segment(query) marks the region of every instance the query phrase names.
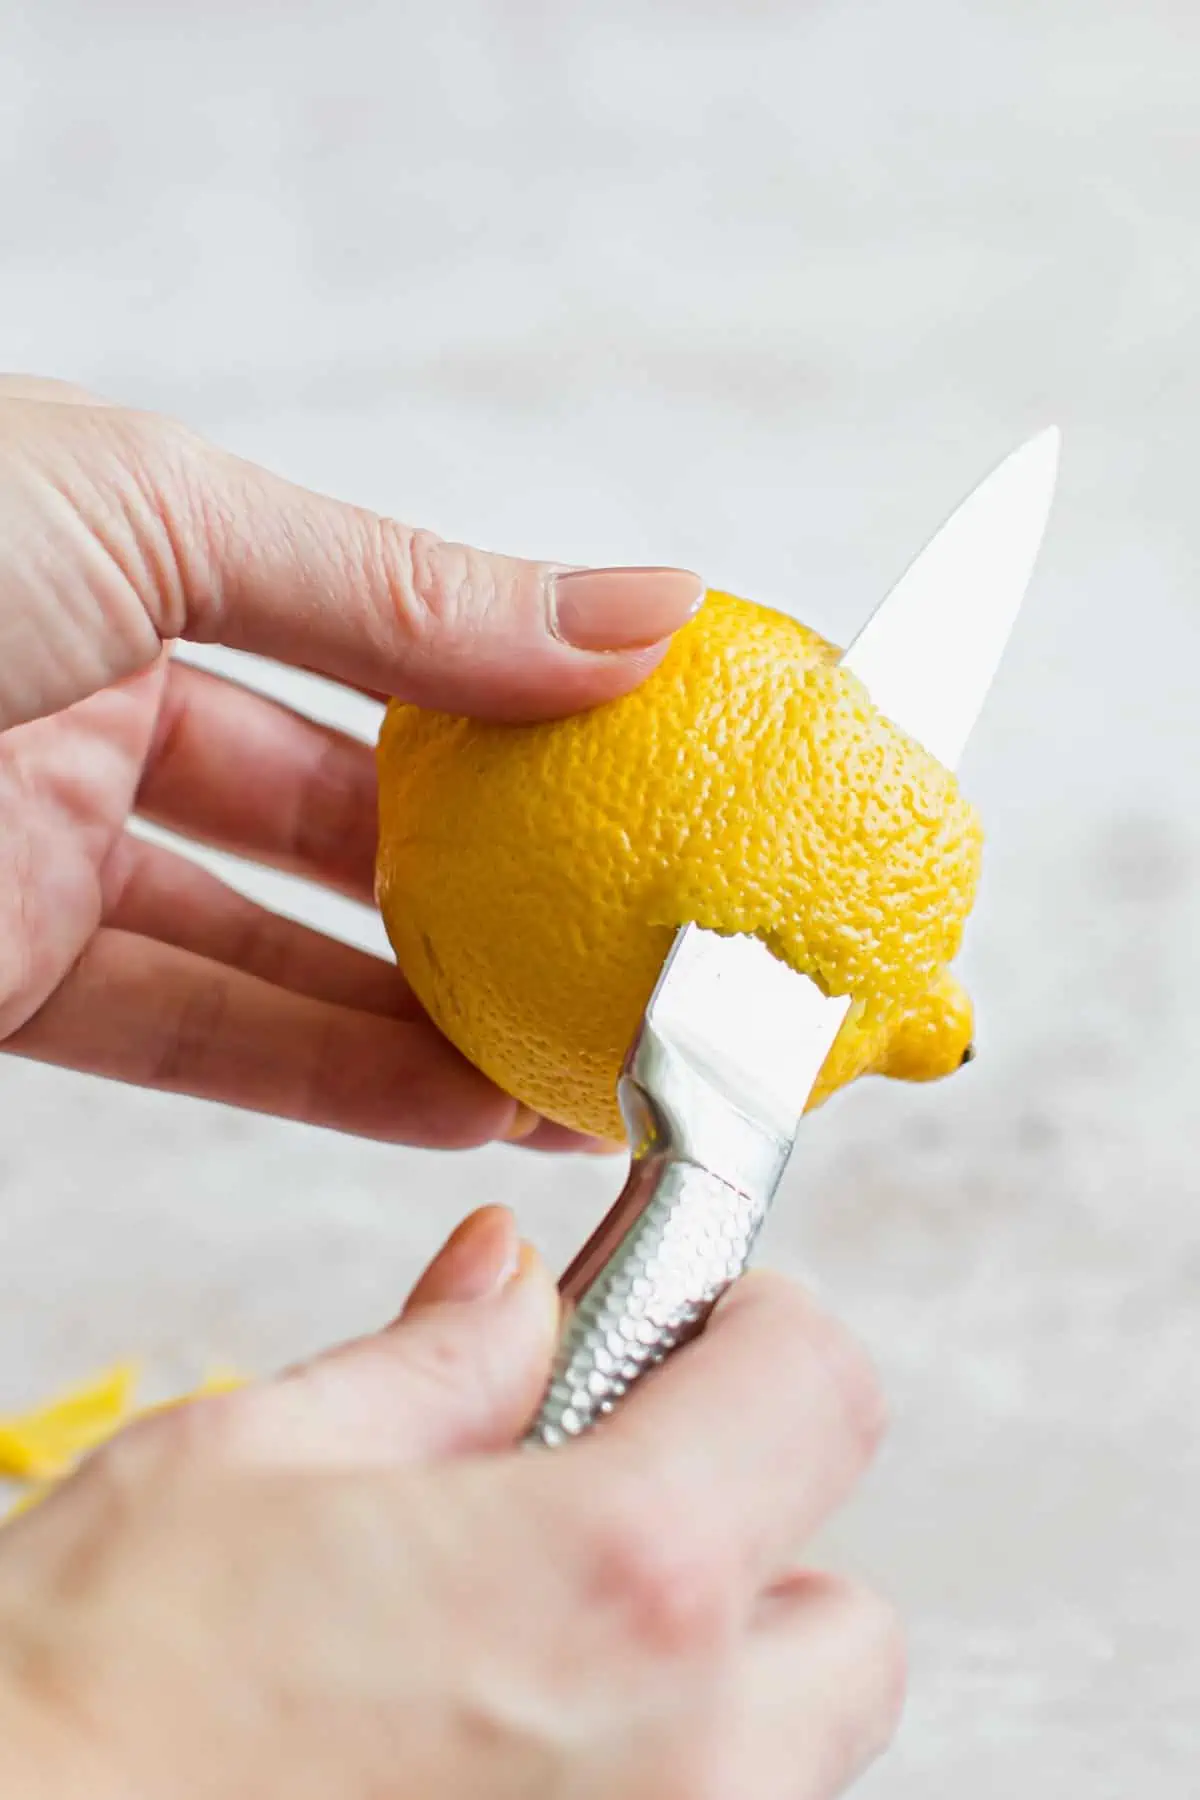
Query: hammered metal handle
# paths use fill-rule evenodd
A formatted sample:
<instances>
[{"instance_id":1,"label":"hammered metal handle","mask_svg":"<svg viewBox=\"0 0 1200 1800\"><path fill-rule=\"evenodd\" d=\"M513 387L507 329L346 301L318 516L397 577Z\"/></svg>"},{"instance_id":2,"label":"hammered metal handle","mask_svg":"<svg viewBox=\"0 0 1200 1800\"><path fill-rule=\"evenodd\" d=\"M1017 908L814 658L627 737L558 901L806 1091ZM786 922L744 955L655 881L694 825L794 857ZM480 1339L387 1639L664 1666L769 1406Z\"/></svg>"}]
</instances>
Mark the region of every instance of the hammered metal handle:
<instances>
[{"instance_id":1,"label":"hammered metal handle","mask_svg":"<svg viewBox=\"0 0 1200 1800\"><path fill-rule=\"evenodd\" d=\"M770 1203L770 1192L747 1196L703 1167L659 1153L635 1160L621 1198L562 1279L563 1298L572 1305L545 1400L529 1435L530 1442L552 1447L583 1433L614 1406L643 1375L701 1330L718 1298L744 1270Z\"/></svg>"}]
</instances>

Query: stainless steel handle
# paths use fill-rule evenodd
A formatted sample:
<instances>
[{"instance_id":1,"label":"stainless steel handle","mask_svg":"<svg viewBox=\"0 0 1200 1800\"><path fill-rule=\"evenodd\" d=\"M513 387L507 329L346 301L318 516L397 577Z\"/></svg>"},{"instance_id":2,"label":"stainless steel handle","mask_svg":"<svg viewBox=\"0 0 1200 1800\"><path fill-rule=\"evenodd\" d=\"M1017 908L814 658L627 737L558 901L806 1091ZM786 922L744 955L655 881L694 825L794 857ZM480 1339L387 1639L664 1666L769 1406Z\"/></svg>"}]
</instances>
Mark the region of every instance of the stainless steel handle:
<instances>
[{"instance_id":1,"label":"stainless steel handle","mask_svg":"<svg viewBox=\"0 0 1200 1800\"><path fill-rule=\"evenodd\" d=\"M634 1161L620 1199L568 1270L561 1284L564 1299L572 1305L547 1394L530 1434L530 1441L551 1447L583 1433L614 1406L645 1373L701 1330L718 1298L745 1267L774 1190L746 1194L707 1169L656 1148Z\"/></svg>"},{"instance_id":2,"label":"stainless steel handle","mask_svg":"<svg viewBox=\"0 0 1200 1800\"><path fill-rule=\"evenodd\" d=\"M701 964L706 949L703 942L688 971L707 1030L689 1029L688 1009L664 1004L662 977L619 1081L619 1103L636 1153L622 1195L565 1273L560 1288L569 1311L545 1400L528 1436L531 1443L552 1446L582 1434L610 1411L642 1376L702 1329L715 1302L745 1268L789 1158L800 1109L790 1112L761 1055L747 1055L746 1031L756 1029L747 1000L768 1012L779 1004L777 985L783 979L790 1013L800 1010L808 1067L787 1065L800 1092L812 1086L824 1055L820 1031L829 1002L756 944L737 959L741 1033L728 1057L706 1031L723 1017L721 998ZM686 927L678 936L668 968L705 933ZM845 1012L839 1001L834 1029Z\"/></svg>"}]
</instances>

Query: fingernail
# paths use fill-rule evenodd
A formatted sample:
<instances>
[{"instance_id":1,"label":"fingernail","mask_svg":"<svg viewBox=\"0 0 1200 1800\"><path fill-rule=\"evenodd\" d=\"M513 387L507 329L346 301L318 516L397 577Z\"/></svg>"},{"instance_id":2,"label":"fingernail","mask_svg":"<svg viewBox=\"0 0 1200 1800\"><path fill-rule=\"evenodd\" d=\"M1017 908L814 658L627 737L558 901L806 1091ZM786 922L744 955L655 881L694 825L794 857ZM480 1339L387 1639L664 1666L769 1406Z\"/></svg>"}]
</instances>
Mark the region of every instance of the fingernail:
<instances>
[{"instance_id":1,"label":"fingernail","mask_svg":"<svg viewBox=\"0 0 1200 1800\"><path fill-rule=\"evenodd\" d=\"M523 1241L519 1249L516 1268L505 1285L501 1297L502 1302L523 1307L532 1304L544 1315L543 1323L550 1337L557 1335L560 1319L560 1299L557 1286L540 1254L532 1244Z\"/></svg>"},{"instance_id":2,"label":"fingernail","mask_svg":"<svg viewBox=\"0 0 1200 1800\"><path fill-rule=\"evenodd\" d=\"M571 648L595 652L630 650L652 646L683 626L698 612L704 597L704 585L697 575L676 568L625 568L568 570L551 575L549 586L551 632Z\"/></svg>"},{"instance_id":3,"label":"fingernail","mask_svg":"<svg viewBox=\"0 0 1200 1800\"><path fill-rule=\"evenodd\" d=\"M510 1143L518 1143L529 1137L541 1122L538 1114L527 1106L518 1103L511 1124L503 1134L503 1141Z\"/></svg>"},{"instance_id":4,"label":"fingernail","mask_svg":"<svg viewBox=\"0 0 1200 1800\"><path fill-rule=\"evenodd\" d=\"M472 1214L458 1226L419 1279L400 1317L406 1317L428 1306L447 1302L460 1303L486 1298L503 1290L518 1268L520 1246L512 1213L501 1206L487 1206Z\"/></svg>"},{"instance_id":5,"label":"fingernail","mask_svg":"<svg viewBox=\"0 0 1200 1800\"><path fill-rule=\"evenodd\" d=\"M464 1300L482 1298L502 1290L516 1272L519 1263L520 1243L513 1214L507 1207L488 1205L472 1215L459 1230L459 1254L456 1275L457 1297Z\"/></svg>"},{"instance_id":6,"label":"fingernail","mask_svg":"<svg viewBox=\"0 0 1200 1800\"><path fill-rule=\"evenodd\" d=\"M543 1271L542 1259L536 1248L527 1241L521 1241L518 1247L515 1264L508 1277L505 1286L513 1286Z\"/></svg>"}]
</instances>

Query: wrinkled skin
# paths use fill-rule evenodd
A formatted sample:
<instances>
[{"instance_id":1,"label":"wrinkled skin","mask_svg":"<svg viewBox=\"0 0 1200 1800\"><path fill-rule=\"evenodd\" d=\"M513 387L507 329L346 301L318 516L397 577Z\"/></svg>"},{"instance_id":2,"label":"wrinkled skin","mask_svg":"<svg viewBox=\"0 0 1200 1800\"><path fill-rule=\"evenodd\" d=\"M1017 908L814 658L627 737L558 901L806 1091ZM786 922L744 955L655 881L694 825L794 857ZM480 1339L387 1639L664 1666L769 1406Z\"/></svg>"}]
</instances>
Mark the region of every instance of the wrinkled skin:
<instances>
[{"instance_id":1,"label":"wrinkled skin","mask_svg":"<svg viewBox=\"0 0 1200 1800\"><path fill-rule=\"evenodd\" d=\"M549 566L483 554L304 491L212 449L171 422L102 405L59 384L7 379L0 389L0 1043L20 1054L382 1138L452 1148L510 1135L549 1149L582 1144L517 1107L449 1048L393 968L256 907L189 862L126 832L133 812L190 837L308 877L370 904L376 831L376 779L369 749L238 686L168 659L164 645L187 636L256 651L371 690L503 716L536 716L600 702L636 683L655 664L663 645L573 651L554 630ZM629 636L629 589L664 630L686 618L701 592L695 577L654 571L619 582L612 628ZM605 594L593 594L599 629Z\"/></svg>"}]
</instances>

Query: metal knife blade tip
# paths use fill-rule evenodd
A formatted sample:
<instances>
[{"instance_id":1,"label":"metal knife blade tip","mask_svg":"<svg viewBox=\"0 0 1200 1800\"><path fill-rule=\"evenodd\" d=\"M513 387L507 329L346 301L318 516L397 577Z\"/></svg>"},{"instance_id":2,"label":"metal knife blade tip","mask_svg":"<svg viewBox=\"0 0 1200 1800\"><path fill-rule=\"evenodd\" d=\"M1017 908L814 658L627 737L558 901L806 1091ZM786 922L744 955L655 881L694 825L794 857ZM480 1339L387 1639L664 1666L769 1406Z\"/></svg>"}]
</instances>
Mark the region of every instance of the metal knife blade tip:
<instances>
[{"instance_id":1,"label":"metal knife blade tip","mask_svg":"<svg viewBox=\"0 0 1200 1800\"><path fill-rule=\"evenodd\" d=\"M876 707L950 769L956 766L986 698L1025 593L1042 542L1057 479L1061 432L1050 426L1013 452L975 488L933 537L870 618L843 657L841 663L862 681Z\"/></svg>"},{"instance_id":2,"label":"metal knife blade tip","mask_svg":"<svg viewBox=\"0 0 1200 1800\"><path fill-rule=\"evenodd\" d=\"M1043 537L1057 476L1060 432L1051 426L1018 448L975 488L921 552L857 637L841 662L863 682L878 708L948 766L954 767L981 708L1015 620ZM719 934L692 924L678 932L647 1010L647 1022L658 1036L763 1128L791 1134L845 1017L850 1001L826 997L810 980L785 965L757 938Z\"/></svg>"}]
</instances>

